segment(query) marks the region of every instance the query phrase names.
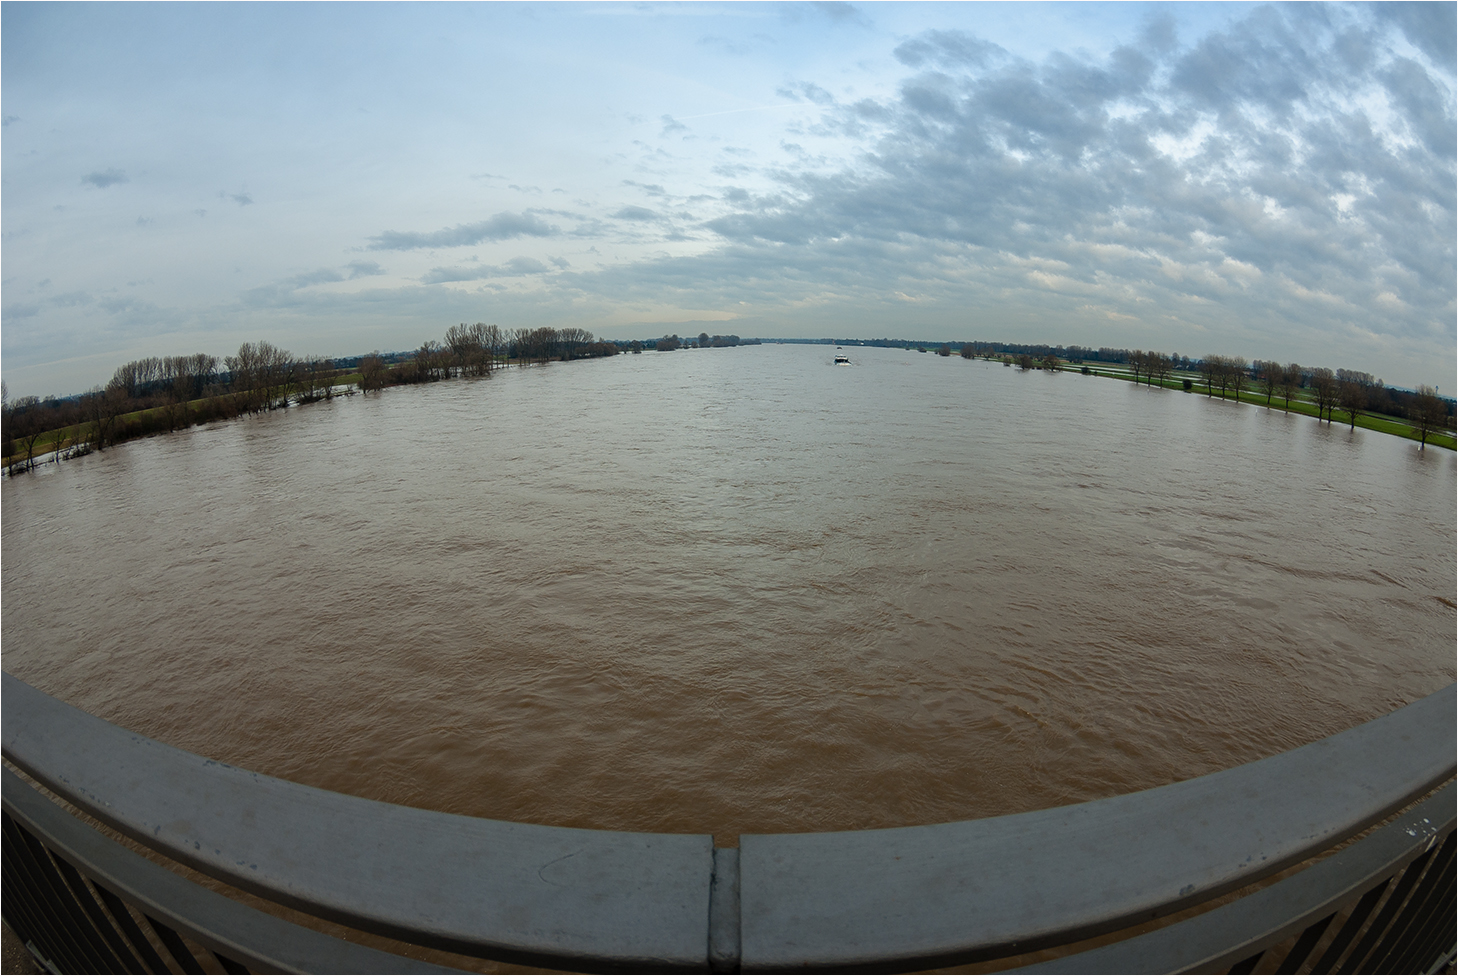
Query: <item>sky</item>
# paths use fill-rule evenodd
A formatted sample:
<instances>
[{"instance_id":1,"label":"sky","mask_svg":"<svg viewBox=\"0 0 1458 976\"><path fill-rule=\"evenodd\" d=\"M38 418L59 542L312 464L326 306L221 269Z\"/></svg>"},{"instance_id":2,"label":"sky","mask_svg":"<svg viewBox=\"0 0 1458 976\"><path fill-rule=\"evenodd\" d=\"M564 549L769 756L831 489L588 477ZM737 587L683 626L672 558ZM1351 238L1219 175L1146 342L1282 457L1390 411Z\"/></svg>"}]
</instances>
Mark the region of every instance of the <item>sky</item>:
<instances>
[{"instance_id":1,"label":"sky","mask_svg":"<svg viewBox=\"0 0 1458 976\"><path fill-rule=\"evenodd\" d=\"M1458 387L1455 287L1455 5L902 3L62 4L0 4L0 371L12 396L76 393L105 382L120 363L147 356L229 352L261 338L303 356L411 349L460 322L581 327L607 338L695 335L980 340L1141 348L1196 357L1212 353L1367 371L1396 386Z\"/></svg>"}]
</instances>

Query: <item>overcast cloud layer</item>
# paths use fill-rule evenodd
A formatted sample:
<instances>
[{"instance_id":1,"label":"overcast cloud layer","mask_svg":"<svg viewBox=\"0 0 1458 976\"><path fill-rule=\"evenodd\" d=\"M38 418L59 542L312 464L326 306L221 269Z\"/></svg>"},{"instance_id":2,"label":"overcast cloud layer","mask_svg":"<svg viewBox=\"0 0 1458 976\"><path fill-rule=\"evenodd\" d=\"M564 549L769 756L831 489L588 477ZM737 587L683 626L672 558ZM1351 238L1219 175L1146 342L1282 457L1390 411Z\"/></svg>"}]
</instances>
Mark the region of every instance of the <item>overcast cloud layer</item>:
<instances>
[{"instance_id":1,"label":"overcast cloud layer","mask_svg":"<svg viewBox=\"0 0 1458 976\"><path fill-rule=\"evenodd\" d=\"M3 373L13 394L79 392L136 356L231 351L241 340L265 338L296 352L336 355L412 347L460 321L581 326L608 338L695 333L979 339L1141 347L1196 356L1213 352L1367 370L1395 385L1455 387L1455 6L1419 5L582 5L4 5L3 10Z\"/></svg>"}]
</instances>

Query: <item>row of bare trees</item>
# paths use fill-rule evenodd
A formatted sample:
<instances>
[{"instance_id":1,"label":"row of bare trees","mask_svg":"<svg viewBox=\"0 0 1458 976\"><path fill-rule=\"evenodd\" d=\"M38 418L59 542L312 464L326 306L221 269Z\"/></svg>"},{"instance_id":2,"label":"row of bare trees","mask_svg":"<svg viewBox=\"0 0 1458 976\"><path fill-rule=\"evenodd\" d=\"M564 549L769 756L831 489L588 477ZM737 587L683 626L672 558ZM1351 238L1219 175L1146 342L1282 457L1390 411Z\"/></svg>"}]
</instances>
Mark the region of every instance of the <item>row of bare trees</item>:
<instances>
[{"instance_id":1,"label":"row of bare trees","mask_svg":"<svg viewBox=\"0 0 1458 976\"><path fill-rule=\"evenodd\" d=\"M338 372L329 360L318 357L299 358L265 341L242 344L236 355L220 358L206 353L137 359L117 368L109 382L76 397L19 398L12 403L5 397L3 438L12 473L34 467L37 451L54 452L57 459L102 449L121 440L285 405L292 399L300 404L332 397Z\"/></svg>"},{"instance_id":2,"label":"row of bare trees","mask_svg":"<svg viewBox=\"0 0 1458 976\"><path fill-rule=\"evenodd\" d=\"M1350 427L1354 429L1358 414L1369 408L1380 408L1385 412L1406 417L1418 433L1424 449L1428 435L1447 426L1449 410L1432 387L1422 386L1413 394L1387 390L1382 380L1362 371L1339 369L1335 371L1324 367L1305 368L1297 364L1258 360L1248 366L1243 358L1209 355L1201 364L1201 374L1207 385L1207 394L1213 395L1213 387L1218 384L1223 398L1228 388L1239 400L1245 380L1253 377L1265 395L1268 408L1278 391L1287 411L1296 392L1304 387L1310 390L1310 398L1317 410L1317 419L1333 423L1335 410L1345 411Z\"/></svg>"},{"instance_id":3,"label":"row of bare trees","mask_svg":"<svg viewBox=\"0 0 1458 976\"><path fill-rule=\"evenodd\" d=\"M1017 361L1020 369L1027 371L1036 368L1052 372L1061 371L1061 362L1056 355L1050 352L1037 359L1032 355L1027 353L1019 355Z\"/></svg>"},{"instance_id":4,"label":"row of bare trees","mask_svg":"<svg viewBox=\"0 0 1458 976\"><path fill-rule=\"evenodd\" d=\"M544 364L551 361L615 355L620 351L615 343L595 341L592 333L584 329L540 327L505 330L496 325L477 322L470 325L463 323L448 329L443 342L427 340L409 357L393 362L377 351L360 360L360 388L366 391L377 390L388 385L432 382L455 377L485 377L501 364Z\"/></svg>"},{"instance_id":5,"label":"row of bare trees","mask_svg":"<svg viewBox=\"0 0 1458 976\"><path fill-rule=\"evenodd\" d=\"M1221 398L1225 399L1227 392L1232 393L1235 399L1239 400L1243 389L1249 379L1249 365L1243 357L1216 355L1212 354L1205 357L1199 365L1199 371L1202 379L1207 387L1207 396L1213 396L1215 387L1219 387Z\"/></svg>"},{"instance_id":6,"label":"row of bare trees","mask_svg":"<svg viewBox=\"0 0 1458 976\"><path fill-rule=\"evenodd\" d=\"M143 358L119 366L109 382L75 398L3 398L3 440L13 471L32 468L37 451L70 448L80 451L103 448L118 441L164 429L173 430L198 422L332 398L340 371L323 357L299 357L266 341L242 343L236 354L222 358L202 353L185 356ZM488 376L500 360L533 363L617 354L616 344L596 341L585 328L525 328L509 331L481 322L450 327L442 342L426 341L413 356L392 367L378 352L360 360L360 388L370 391L392 383L426 382L456 376Z\"/></svg>"},{"instance_id":7,"label":"row of bare trees","mask_svg":"<svg viewBox=\"0 0 1458 976\"><path fill-rule=\"evenodd\" d=\"M1172 373L1178 361L1177 357L1169 356L1153 351L1133 350L1128 354L1128 361L1136 384L1143 378L1148 386L1157 381L1162 384Z\"/></svg>"},{"instance_id":8,"label":"row of bare trees","mask_svg":"<svg viewBox=\"0 0 1458 976\"><path fill-rule=\"evenodd\" d=\"M1310 389L1312 402L1316 405L1318 418L1333 422L1333 411L1339 408L1347 412L1349 422L1354 428L1357 415L1369 406L1378 392L1385 392L1383 382L1364 372L1341 369L1335 371L1322 367L1306 369L1295 363L1282 364L1277 361L1255 361L1250 369L1265 396L1268 407L1278 391L1287 410L1295 392L1304 386Z\"/></svg>"},{"instance_id":9,"label":"row of bare trees","mask_svg":"<svg viewBox=\"0 0 1458 976\"><path fill-rule=\"evenodd\" d=\"M1335 410L1344 411L1352 428L1362 410L1373 410L1409 419L1424 446L1429 435L1450 426L1448 407L1431 387L1422 386L1414 393L1387 389L1382 381L1365 372L1341 369L1309 368L1292 363L1258 360L1249 364L1243 357L1211 354L1197 363L1151 351L1134 350L1121 352L1121 358L1128 363L1135 382L1162 385L1182 363L1196 366L1209 396L1231 397L1238 400L1251 381L1265 394L1267 407L1280 394L1286 410L1300 389L1309 389L1311 402L1316 406L1318 418L1333 423ZM1034 358L1025 352L1016 360L1025 369L1033 368ZM964 344L962 354L969 359L973 353L969 344ZM1012 356L1003 357L1010 365Z\"/></svg>"}]
</instances>

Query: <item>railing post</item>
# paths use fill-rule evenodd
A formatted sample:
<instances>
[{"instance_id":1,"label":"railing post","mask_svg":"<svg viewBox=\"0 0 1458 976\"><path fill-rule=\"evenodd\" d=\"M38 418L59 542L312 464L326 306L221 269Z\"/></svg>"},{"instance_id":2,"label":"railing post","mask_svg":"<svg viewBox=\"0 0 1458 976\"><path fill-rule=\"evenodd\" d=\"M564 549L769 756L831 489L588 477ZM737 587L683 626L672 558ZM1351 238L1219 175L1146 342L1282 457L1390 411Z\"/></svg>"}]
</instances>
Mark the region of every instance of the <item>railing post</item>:
<instances>
[{"instance_id":1,"label":"railing post","mask_svg":"<svg viewBox=\"0 0 1458 976\"><path fill-rule=\"evenodd\" d=\"M715 847L713 851L713 873L710 886L708 959L710 972L737 973L740 969L741 946L739 853L737 848Z\"/></svg>"}]
</instances>

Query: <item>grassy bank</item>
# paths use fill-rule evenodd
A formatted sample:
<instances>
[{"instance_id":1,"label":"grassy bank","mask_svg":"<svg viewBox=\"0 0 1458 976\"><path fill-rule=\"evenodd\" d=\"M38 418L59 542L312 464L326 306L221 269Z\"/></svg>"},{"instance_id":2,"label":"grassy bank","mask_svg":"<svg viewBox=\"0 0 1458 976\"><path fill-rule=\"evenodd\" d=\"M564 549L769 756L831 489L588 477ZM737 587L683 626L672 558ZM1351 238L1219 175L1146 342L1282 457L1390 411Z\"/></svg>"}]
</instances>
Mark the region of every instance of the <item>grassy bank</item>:
<instances>
[{"instance_id":1,"label":"grassy bank","mask_svg":"<svg viewBox=\"0 0 1458 976\"><path fill-rule=\"evenodd\" d=\"M1420 442L1422 437L1413 426L1403 419L1382 414L1374 414L1358 411L1355 422L1356 427L1393 435ZM1239 395L1240 402L1271 409L1300 414L1314 418L1318 415L1317 405L1306 398L1304 389L1288 403L1278 396L1272 397L1268 405L1265 394L1246 390ZM1136 382L1131 370L1111 368L1108 364L1069 363L1062 367L1063 371L1078 372L1087 367L1091 375ZM1183 392L1186 378L1192 382L1191 395L1208 396L1198 375L1177 373L1167 380L1149 382L1141 378L1137 382L1141 385L1157 386ZM1429 433L1426 444L1458 451L1458 439L1452 431L1434 431ZM1342 420L1332 420L1333 426L1351 426L1345 411L1338 408L1333 412ZM1224 399L1235 400L1235 396L1228 392Z\"/></svg>"}]
</instances>

